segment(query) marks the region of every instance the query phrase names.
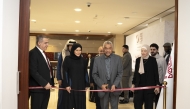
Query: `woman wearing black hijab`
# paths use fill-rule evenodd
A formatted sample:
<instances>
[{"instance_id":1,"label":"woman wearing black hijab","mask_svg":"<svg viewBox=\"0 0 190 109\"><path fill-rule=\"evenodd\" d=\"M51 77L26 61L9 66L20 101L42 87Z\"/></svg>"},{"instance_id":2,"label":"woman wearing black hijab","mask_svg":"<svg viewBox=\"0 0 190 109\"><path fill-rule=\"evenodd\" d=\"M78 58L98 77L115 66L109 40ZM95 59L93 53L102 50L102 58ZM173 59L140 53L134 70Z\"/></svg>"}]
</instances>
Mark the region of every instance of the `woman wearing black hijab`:
<instances>
[{"instance_id":1,"label":"woman wearing black hijab","mask_svg":"<svg viewBox=\"0 0 190 109\"><path fill-rule=\"evenodd\" d=\"M66 105L65 109L86 109L86 92L82 91L75 91L78 90L84 90L88 88L86 87L89 87L88 77L87 68L87 64L86 60L82 57L81 58L82 47L80 44L76 43L75 45L74 43L71 49L70 56L67 56L64 61L62 66L63 68L64 87L65 87L68 93L66 94L65 99L66 102L64 102Z\"/></svg>"}]
</instances>

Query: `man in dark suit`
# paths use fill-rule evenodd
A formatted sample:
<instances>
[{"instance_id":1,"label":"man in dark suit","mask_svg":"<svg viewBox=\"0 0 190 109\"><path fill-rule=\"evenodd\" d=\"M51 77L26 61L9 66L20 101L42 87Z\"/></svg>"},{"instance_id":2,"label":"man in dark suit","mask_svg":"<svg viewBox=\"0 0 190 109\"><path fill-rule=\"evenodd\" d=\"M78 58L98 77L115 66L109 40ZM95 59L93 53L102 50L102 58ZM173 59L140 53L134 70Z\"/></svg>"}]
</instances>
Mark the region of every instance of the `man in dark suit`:
<instances>
[{"instance_id":1,"label":"man in dark suit","mask_svg":"<svg viewBox=\"0 0 190 109\"><path fill-rule=\"evenodd\" d=\"M97 90L97 86L92 77L92 73L93 69L94 61L95 58L101 56L103 53L103 48L101 45L98 49L98 53L100 54L96 55L97 56L91 59L90 68L90 75L89 73L90 79L90 85L91 89L96 90ZM98 96L97 92L90 92L90 101L94 101L92 100L95 99L96 107L96 109L101 109L100 102L100 98Z\"/></svg>"},{"instance_id":2,"label":"man in dark suit","mask_svg":"<svg viewBox=\"0 0 190 109\"><path fill-rule=\"evenodd\" d=\"M46 56L44 52L46 49L47 51L48 43L48 38L44 36L37 36L36 41L36 47L34 47L31 51L30 49L29 56L29 86L32 87L37 87L41 86L44 88L42 89L31 89L29 93L30 93L31 99L31 109L47 109L48 104L50 95L50 90L52 87L53 83L52 79L53 81L52 71L49 59Z\"/></svg>"},{"instance_id":3,"label":"man in dark suit","mask_svg":"<svg viewBox=\"0 0 190 109\"><path fill-rule=\"evenodd\" d=\"M168 43L166 43L163 45L165 53L164 56L165 59L167 64L168 64L171 52L172 47L171 49L171 44L167 42Z\"/></svg>"},{"instance_id":4,"label":"man in dark suit","mask_svg":"<svg viewBox=\"0 0 190 109\"><path fill-rule=\"evenodd\" d=\"M109 103L110 101L111 109L118 109L118 104L119 96L121 92L117 91L114 90L121 87L120 82L122 78L123 70L122 62L120 56L116 55L112 53L113 49L113 45L111 41L105 41L103 45L104 55L100 56L95 58L93 68L92 76L94 80L94 81L97 85L97 89L107 90L109 90L112 92L98 92L98 96L100 97L100 101L101 107L103 109L109 109Z\"/></svg>"},{"instance_id":5,"label":"man in dark suit","mask_svg":"<svg viewBox=\"0 0 190 109\"><path fill-rule=\"evenodd\" d=\"M129 80L131 76L132 72L132 58L130 52L129 54L129 49L128 45L123 45L123 50L122 48L123 56L122 60L123 66L123 70L122 83L122 87L125 88L129 88ZM129 91L124 91L124 99L120 101L121 104L128 103L129 101Z\"/></svg>"}]
</instances>

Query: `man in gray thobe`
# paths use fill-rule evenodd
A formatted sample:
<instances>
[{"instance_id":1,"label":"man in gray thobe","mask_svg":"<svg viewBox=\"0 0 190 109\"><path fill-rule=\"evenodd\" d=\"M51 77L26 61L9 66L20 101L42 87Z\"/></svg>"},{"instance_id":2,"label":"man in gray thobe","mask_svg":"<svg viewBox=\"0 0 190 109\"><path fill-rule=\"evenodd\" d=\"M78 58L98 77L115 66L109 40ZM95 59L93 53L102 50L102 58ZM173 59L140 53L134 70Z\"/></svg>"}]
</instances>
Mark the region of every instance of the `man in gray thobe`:
<instances>
[{"instance_id":1,"label":"man in gray thobe","mask_svg":"<svg viewBox=\"0 0 190 109\"><path fill-rule=\"evenodd\" d=\"M111 109L118 109L118 106L119 96L121 92L119 91L115 91L115 89L120 88L121 88L120 82L122 77L123 72L122 63L120 56L116 55L112 53L113 49L113 45L111 41L105 41L103 44L104 55L95 58L92 75L95 83L97 84L97 89L102 89L102 92L98 92L98 96L100 97L100 101L101 107L103 109L109 109L109 101L111 105ZM105 92L106 90L110 90L110 92Z\"/></svg>"}]
</instances>

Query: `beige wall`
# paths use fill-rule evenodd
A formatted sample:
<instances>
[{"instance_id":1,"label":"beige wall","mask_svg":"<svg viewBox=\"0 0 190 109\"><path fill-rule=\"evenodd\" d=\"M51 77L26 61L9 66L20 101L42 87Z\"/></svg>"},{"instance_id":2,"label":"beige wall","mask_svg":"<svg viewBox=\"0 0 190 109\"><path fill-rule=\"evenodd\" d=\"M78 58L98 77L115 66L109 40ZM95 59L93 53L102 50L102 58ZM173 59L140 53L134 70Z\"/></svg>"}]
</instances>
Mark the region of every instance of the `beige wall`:
<instances>
[{"instance_id":1,"label":"beige wall","mask_svg":"<svg viewBox=\"0 0 190 109\"><path fill-rule=\"evenodd\" d=\"M161 22L168 21L174 21L175 17L175 14L173 13L171 14L166 16L162 18L161 19L154 22L148 25L149 26L151 26L157 24Z\"/></svg>"},{"instance_id":2,"label":"beige wall","mask_svg":"<svg viewBox=\"0 0 190 109\"><path fill-rule=\"evenodd\" d=\"M77 42L81 44L83 48L82 52L85 53L94 53L98 52L97 49L98 51L99 46L102 46L104 41L100 40L101 41L93 40L78 40ZM61 40L49 39L49 46L46 52L58 52L62 51L67 40ZM109 40L113 42L114 46L114 50L116 53L117 54L121 56L122 56L123 53L122 53L121 49L124 43L124 36L122 35L116 35L116 36L110 39ZM30 50L35 47L36 39L36 37L34 36L30 36L30 41L29 50Z\"/></svg>"},{"instance_id":3,"label":"beige wall","mask_svg":"<svg viewBox=\"0 0 190 109\"><path fill-rule=\"evenodd\" d=\"M115 53L121 56L123 56L122 49L123 44L124 46L124 35L122 34L117 34L115 38L114 39L114 47Z\"/></svg>"},{"instance_id":4,"label":"beige wall","mask_svg":"<svg viewBox=\"0 0 190 109\"><path fill-rule=\"evenodd\" d=\"M100 45L101 46L102 46L104 41L100 40L101 41L93 40L78 40L77 42L81 44L83 48L82 51L84 53L95 53L99 52L97 51ZM47 50L47 52L58 52L62 51L62 50L64 47L67 40L61 40L49 39L49 46ZM35 46L36 40L35 36L30 36L30 46L29 50L30 50Z\"/></svg>"}]
</instances>

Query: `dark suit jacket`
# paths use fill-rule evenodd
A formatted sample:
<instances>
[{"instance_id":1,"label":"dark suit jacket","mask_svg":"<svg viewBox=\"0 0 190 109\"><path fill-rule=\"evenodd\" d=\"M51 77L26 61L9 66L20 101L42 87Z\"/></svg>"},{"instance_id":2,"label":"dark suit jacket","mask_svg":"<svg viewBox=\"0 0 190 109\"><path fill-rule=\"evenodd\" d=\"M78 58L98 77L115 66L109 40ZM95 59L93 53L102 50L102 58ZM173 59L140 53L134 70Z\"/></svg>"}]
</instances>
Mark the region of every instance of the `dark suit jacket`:
<instances>
[{"instance_id":1,"label":"dark suit jacket","mask_svg":"<svg viewBox=\"0 0 190 109\"><path fill-rule=\"evenodd\" d=\"M97 57L95 57L91 59L90 66L90 71L89 75L90 79L90 83L94 83L94 80L92 76L93 67L94 63L94 59Z\"/></svg>"},{"instance_id":2,"label":"dark suit jacket","mask_svg":"<svg viewBox=\"0 0 190 109\"><path fill-rule=\"evenodd\" d=\"M53 76L51 79L50 76L50 70L42 54L37 47L33 48L29 53L29 86L32 87L40 86L44 87L46 86L48 82L52 85L54 85ZM37 90L32 89L32 90L29 91L36 92L41 92L46 91L45 89L41 89ZM52 76L54 75L52 74L51 74Z\"/></svg>"},{"instance_id":3,"label":"dark suit jacket","mask_svg":"<svg viewBox=\"0 0 190 109\"><path fill-rule=\"evenodd\" d=\"M123 67L123 76L131 76L132 72L132 58L130 53L128 52L126 53L125 53L122 59Z\"/></svg>"},{"instance_id":4,"label":"dark suit jacket","mask_svg":"<svg viewBox=\"0 0 190 109\"><path fill-rule=\"evenodd\" d=\"M159 85L159 79L158 72L158 68L156 60L156 58L149 56L148 60L146 64L147 65L145 73L146 73L146 80L145 84L146 83L145 85L148 86L154 86ZM135 71L132 83L133 85L134 83L135 87L139 87L140 81L140 76L141 74L139 72L140 61L140 57L136 59L135 70ZM148 92L154 93L154 90L148 90Z\"/></svg>"},{"instance_id":5,"label":"dark suit jacket","mask_svg":"<svg viewBox=\"0 0 190 109\"><path fill-rule=\"evenodd\" d=\"M168 54L168 57L167 54L165 54L164 57L165 58L167 55L166 61L167 65L168 65L169 60L170 56L170 54Z\"/></svg>"}]
</instances>

